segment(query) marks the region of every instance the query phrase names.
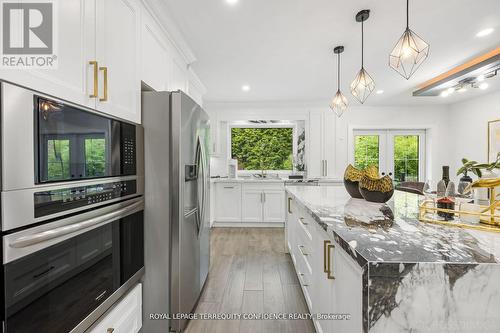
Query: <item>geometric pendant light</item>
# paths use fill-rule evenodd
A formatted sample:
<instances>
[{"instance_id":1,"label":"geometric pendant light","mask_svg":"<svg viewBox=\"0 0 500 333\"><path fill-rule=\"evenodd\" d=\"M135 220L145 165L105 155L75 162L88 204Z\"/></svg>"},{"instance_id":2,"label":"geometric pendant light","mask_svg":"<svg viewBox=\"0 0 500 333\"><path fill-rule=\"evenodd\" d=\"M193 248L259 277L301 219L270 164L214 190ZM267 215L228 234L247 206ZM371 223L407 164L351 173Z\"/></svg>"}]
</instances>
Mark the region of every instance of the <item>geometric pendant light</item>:
<instances>
[{"instance_id":1,"label":"geometric pendant light","mask_svg":"<svg viewBox=\"0 0 500 333\"><path fill-rule=\"evenodd\" d=\"M407 23L405 31L396 44L389 57L389 66L398 72L402 76L408 80L413 75L428 56L430 47L425 41L409 28L409 0L407 0L407 6L406 10L407 18Z\"/></svg>"},{"instance_id":2,"label":"geometric pendant light","mask_svg":"<svg viewBox=\"0 0 500 333\"><path fill-rule=\"evenodd\" d=\"M348 106L348 102L347 98L343 95L340 89L340 58L341 54L344 50L344 46L338 46L334 48L334 53L338 55L337 86L338 88L336 93L330 104L330 108L335 112L338 117L342 116L345 110L346 111Z\"/></svg>"},{"instance_id":3,"label":"geometric pendant light","mask_svg":"<svg viewBox=\"0 0 500 333\"><path fill-rule=\"evenodd\" d=\"M362 40L361 47L361 68L354 80L350 85L352 95L361 103L364 103L368 97L372 92L375 88L375 82L365 69L364 66L364 23L369 17L370 10L363 10L358 12L356 16L356 21L361 23Z\"/></svg>"}]
</instances>

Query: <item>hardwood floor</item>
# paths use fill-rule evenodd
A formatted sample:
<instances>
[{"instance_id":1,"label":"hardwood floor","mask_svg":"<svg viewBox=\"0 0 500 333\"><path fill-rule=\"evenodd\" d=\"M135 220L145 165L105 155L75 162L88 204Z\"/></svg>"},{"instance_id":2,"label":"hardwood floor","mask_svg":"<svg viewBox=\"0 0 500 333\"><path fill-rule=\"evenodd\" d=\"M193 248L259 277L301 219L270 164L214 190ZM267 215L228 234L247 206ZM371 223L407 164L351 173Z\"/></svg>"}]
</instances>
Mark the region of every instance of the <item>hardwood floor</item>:
<instances>
[{"instance_id":1,"label":"hardwood floor","mask_svg":"<svg viewBox=\"0 0 500 333\"><path fill-rule=\"evenodd\" d=\"M284 229L280 228L213 228L211 235L211 264L209 276L203 293L200 299L196 312L208 314L217 313L239 314L248 313L308 313L307 307L289 255L285 253ZM308 320L242 320L193 320L188 325L185 333L243 333L258 332L281 333L315 333L312 321Z\"/></svg>"}]
</instances>

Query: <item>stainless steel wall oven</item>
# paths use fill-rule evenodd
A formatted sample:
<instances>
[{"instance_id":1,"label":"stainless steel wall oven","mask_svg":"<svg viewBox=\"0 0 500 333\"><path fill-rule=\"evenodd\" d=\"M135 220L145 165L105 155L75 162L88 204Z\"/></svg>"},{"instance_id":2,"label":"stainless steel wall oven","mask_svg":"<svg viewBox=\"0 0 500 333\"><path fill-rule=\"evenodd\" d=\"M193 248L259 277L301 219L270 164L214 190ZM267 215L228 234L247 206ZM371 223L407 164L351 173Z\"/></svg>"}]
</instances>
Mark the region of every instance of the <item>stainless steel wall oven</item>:
<instances>
[{"instance_id":1,"label":"stainless steel wall oven","mask_svg":"<svg viewBox=\"0 0 500 333\"><path fill-rule=\"evenodd\" d=\"M5 83L0 83L2 170L1 177L2 245L3 268L1 273L3 304L2 318L4 333L44 332L51 333L83 332L134 284L139 280L144 271L144 181L142 128L20 87Z\"/></svg>"}]
</instances>

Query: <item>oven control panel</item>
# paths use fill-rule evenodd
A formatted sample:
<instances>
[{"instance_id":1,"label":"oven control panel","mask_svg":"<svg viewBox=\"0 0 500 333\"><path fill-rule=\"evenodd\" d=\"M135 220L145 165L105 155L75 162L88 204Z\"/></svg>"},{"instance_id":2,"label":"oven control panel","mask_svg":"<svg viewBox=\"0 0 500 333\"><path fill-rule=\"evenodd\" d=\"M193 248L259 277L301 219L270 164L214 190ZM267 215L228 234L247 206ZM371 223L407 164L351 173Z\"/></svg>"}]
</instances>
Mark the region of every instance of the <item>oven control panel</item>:
<instances>
[{"instance_id":1,"label":"oven control panel","mask_svg":"<svg viewBox=\"0 0 500 333\"><path fill-rule=\"evenodd\" d=\"M127 181L123 181L83 186L54 190L39 192L34 193L34 198L35 218L41 217L54 214L73 209L92 205L127 196L132 195L137 193L137 187L135 179Z\"/></svg>"}]
</instances>

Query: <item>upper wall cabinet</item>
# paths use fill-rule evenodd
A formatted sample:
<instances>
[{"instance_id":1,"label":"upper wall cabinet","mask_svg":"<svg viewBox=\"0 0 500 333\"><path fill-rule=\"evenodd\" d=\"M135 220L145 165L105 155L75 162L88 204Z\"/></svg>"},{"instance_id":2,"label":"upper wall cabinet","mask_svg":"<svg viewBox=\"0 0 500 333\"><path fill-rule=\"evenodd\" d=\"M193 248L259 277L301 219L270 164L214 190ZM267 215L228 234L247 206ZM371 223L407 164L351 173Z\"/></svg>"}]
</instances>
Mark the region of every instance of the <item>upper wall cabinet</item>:
<instances>
[{"instance_id":1,"label":"upper wall cabinet","mask_svg":"<svg viewBox=\"0 0 500 333\"><path fill-rule=\"evenodd\" d=\"M96 99L89 96L92 88L93 68L88 62L95 59L96 50L95 45L96 26L95 19L95 0L65 0L58 2L58 7L56 19L58 23L58 32L56 36L58 45L56 52L58 62L56 68L50 69L0 69L0 79L4 80L69 101L92 108L96 108Z\"/></svg>"},{"instance_id":2,"label":"upper wall cabinet","mask_svg":"<svg viewBox=\"0 0 500 333\"><path fill-rule=\"evenodd\" d=\"M168 90L168 85L170 78L170 70L169 66L172 61L170 49L168 45L166 37L159 26L147 11L143 11L142 24L142 45L141 49L142 53L142 67L141 80L154 90L159 91L164 91Z\"/></svg>"},{"instance_id":3,"label":"upper wall cabinet","mask_svg":"<svg viewBox=\"0 0 500 333\"><path fill-rule=\"evenodd\" d=\"M99 95L97 99L97 109L112 115L138 123L141 121L140 104L140 27L140 7L136 0L107 0L105 1L97 1L96 18L97 25L96 46L98 67Z\"/></svg>"},{"instance_id":4,"label":"upper wall cabinet","mask_svg":"<svg viewBox=\"0 0 500 333\"><path fill-rule=\"evenodd\" d=\"M140 58L140 7L137 0L65 0L58 2L56 41L58 46L56 53L58 63L56 68L35 70L15 69L1 70L0 78L58 98L89 107L132 122L140 123L140 78L139 74Z\"/></svg>"}]
</instances>

